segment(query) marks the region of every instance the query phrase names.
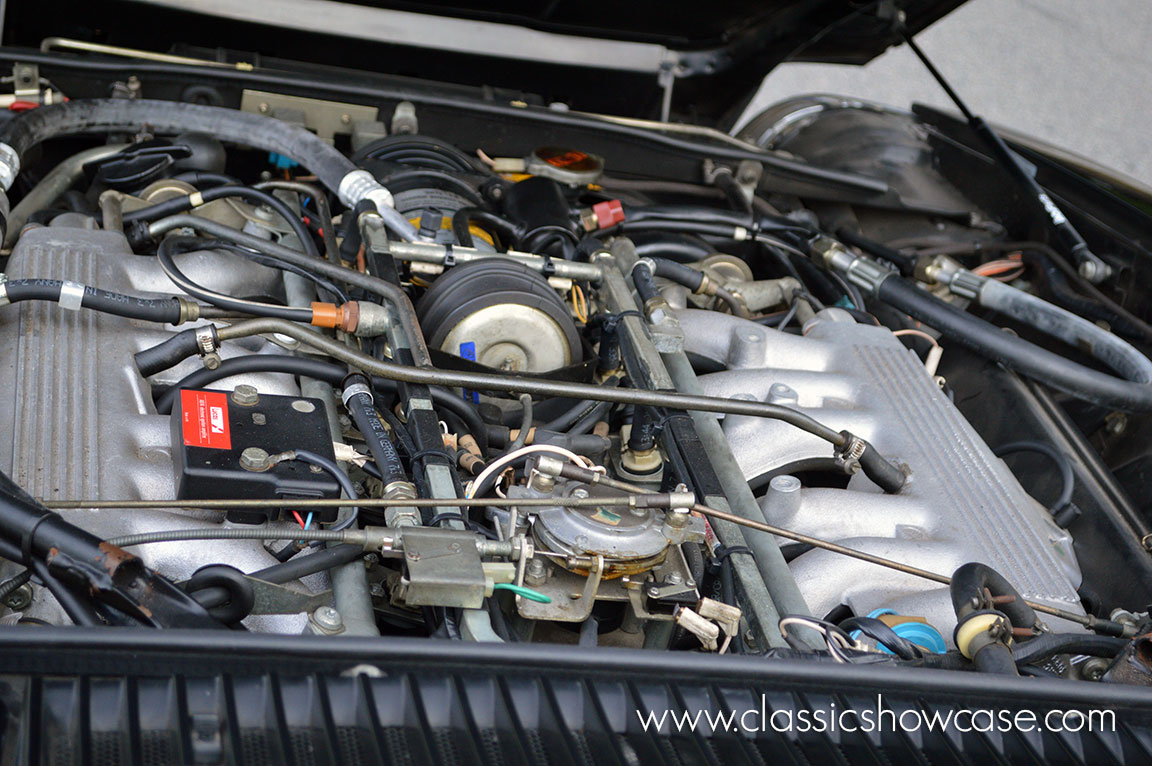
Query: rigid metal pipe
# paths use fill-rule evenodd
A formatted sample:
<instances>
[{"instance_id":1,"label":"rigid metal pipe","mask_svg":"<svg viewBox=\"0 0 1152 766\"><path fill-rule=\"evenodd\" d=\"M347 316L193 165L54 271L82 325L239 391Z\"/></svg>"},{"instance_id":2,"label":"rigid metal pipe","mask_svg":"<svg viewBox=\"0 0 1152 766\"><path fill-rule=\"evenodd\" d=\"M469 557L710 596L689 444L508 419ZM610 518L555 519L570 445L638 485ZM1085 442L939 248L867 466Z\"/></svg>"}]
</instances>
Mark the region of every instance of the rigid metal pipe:
<instances>
[{"instance_id":1,"label":"rigid metal pipe","mask_svg":"<svg viewBox=\"0 0 1152 766\"><path fill-rule=\"evenodd\" d=\"M488 252L469 247L453 246L451 250L452 259L459 264L494 258L503 258L513 260L539 273L548 272L552 275L563 278L596 283L600 281L601 271L599 264L568 261L557 259L546 259L538 255L518 251L496 252ZM448 249L441 245L421 242L390 242L388 248L390 253L399 260L440 265L444 265L448 257Z\"/></svg>"},{"instance_id":2,"label":"rigid metal pipe","mask_svg":"<svg viewBox=\"0 0 1152 766\"><path fill-rule=\"evenodd\" d=\"M48 206L61 194L70 188L84 176L84 164L111 156L125 148L126 144L109 144L84 150L73 155L60 162L12 209L8 217L8 227L3 244L4 248L11 248L17 240L20 232L31 214Z\"/></svg>"}]
</instances>

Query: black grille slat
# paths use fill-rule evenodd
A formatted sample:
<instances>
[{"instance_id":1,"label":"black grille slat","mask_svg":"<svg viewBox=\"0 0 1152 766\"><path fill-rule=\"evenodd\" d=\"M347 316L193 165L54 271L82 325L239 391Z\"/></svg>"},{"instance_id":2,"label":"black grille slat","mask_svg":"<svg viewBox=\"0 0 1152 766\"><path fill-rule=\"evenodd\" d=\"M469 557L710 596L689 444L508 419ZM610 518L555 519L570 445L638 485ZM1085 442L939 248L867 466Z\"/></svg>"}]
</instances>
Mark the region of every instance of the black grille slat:
<instances>
[{"instance_id":1,"label":"black grille slat","mask_svg":"<svg viewBox=\"0 0 1152 766\"><path fill-rule=\"evenodd\" d=\"M1152 691L1138 688L912 670L886 671L750 658L599 650L597 654L529 646L487 647L458 642L327 639L299 652L288 641L263 645L264 637L227 635L228 650L205 651L176 632L133 632L133 646L44 629L35 633L48 644L0 641L0 705L9 723L0 744L0 762L60 766L103 766L107 764L226 764L230 766L364 764L449 764L590 766L604 764L858 764L1045 763L1100 764L1152 763ZM644 729L636 710L737 714L750 710L768 715L875 709L878 694L894 714L954 713L961 709L1030 710L1041 716L1049 709L1113 710L1118 724L1116 732L940 732L760 731ZM370 665L362 675L348 670Z\"/></svg>"}]
</instances>

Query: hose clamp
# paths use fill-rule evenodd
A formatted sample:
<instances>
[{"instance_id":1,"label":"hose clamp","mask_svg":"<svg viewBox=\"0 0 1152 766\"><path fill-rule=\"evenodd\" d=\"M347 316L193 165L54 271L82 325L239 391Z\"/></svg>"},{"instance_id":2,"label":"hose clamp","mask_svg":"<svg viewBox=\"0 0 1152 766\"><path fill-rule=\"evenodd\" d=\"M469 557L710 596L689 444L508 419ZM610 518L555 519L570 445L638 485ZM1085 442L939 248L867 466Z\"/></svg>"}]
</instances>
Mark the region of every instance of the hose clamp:
<instances>
[{"instance_id":1,"label":"hose clamp","mask_svg":"<svg viewBox=\"0 0 1152 766\"><path fill-rule=\"evenodd\" d=\"M840 458L846 461L858 461L863 455L867 448L867 444L864 440L846 431L840 432L845 438L845 442L835 449L835 454Z\"/></svg>"},{"instance_id":2,"label":"hose clamp","mask_svg":"<svg viewBox=\"0 0 1152 766\"><path fill-rule=\"evenodd\" d=\"M964 269L953 274L949 283L949 289L954 295L972 300L978 300L981 291L989 278L978 275L968 270Z\"/></svg>"},{"instance_id":3,"label":"hose clamp","mask_svg":"<svg viewBox=\"0 0 1152 766\"><path fill-rule=\"evenodd\" d=\"M373 401L373 395L369 386L363 383L353 383L345 388L342 394L342 402L347 409L350 400L357 395L364 394L368 395L369 399Z\"/></svg>"},{"instance_id":4,"label":"hose clamp","mask_svg":"<svg viewBox=\"0 0 1152 766\"><path fill-rule=\"evenodd\" d=\"M629 271L628 277L631 277L638 266L643 265L647 267L651 276L655 277L656 271L656 264L654 260L648 257L642 257L637 260Z\"/></svg>"},{"instance_id":5,"label":"hose clamp","mask_svg":"<svg viewBox=\"0 0 1152 766\"><path fill-rule=\"evenodd\" d=\"M8 278L6 274L0 271L0 307L9 305L11 302L7 296L6 285Z\"/></svg>"},{"instance_id":6,"label":"hose clamp","mask_svg":"<svg viewBox=\"0 0 1152 766\"><path fill-rule=\"evenodd\" d=\"M5 143L0 143L0 187L5 191L10 189L20 171L20 159L18 154L13 147Z\"/></svg>"},{"instance_id":7,"label":"hose clamp","mask_svg":"<svg viewBox=\"0 0 1152 766\"><path fill-rule=\"evenodd\" d=\"M195 336L198 352L200 356L206 356L213 353L218 349L215 329L212 325L196 329Z\"/></svg>"},{"instance_id":8,"label":"hose clamp","mask_svg":"<svg viewBox=\"0 0 1152 766\"><path fill-rule=\"evenodd\" d=\"M61 285L58 302L61 309L73 311L78 311L81 307L86 288L83 284L70 281L64 281Z\"/></svg>"}]
</instances>

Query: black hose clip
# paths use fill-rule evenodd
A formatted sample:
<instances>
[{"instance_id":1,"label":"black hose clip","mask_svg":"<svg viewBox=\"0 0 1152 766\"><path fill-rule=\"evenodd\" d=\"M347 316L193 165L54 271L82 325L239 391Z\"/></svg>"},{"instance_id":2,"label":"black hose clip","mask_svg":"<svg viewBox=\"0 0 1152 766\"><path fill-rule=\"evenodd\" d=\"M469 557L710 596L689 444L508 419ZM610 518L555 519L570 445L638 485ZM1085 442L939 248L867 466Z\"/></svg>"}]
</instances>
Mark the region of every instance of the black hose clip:
<instances>
[{"instance_id":1,"label":"black hose clip","mask_svg":"<svg viewBox=\"0 0 1152 766\"><path fill-rule=\"evenodd\" d=\"M226 625L235 625L250 614L255 604L255 596L253 584L239 569L225 564L210 564L197 569L184 585L185 591L194 598L197 592L212 588L223 588L229 595L224 603L206 609L210 616Z\"/></svg>"}]
</instances>

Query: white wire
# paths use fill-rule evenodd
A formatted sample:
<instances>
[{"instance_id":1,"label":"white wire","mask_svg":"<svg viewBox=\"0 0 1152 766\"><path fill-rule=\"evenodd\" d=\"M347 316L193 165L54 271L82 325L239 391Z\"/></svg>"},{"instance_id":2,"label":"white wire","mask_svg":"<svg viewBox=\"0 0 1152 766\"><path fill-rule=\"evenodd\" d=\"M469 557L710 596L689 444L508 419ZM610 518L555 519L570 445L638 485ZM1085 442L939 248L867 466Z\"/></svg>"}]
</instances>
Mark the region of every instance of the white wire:
<instances>
[{"instance_id":1,"label":"white wire","mask_svg":"<svg viewBox=\"0 0 1152 766\"><path fill-rule=\"evenodd\" d=\"M511 462L523 456L542 452L546 452L561 455L588 468L595 469L596 467L591 461L565 448L551 445L527 445L504 455L487 466L470 484L466 493L466 498L473 498L473 490L483 484L485 480Z\"/></svg>"},{"instance_id":2,"label":"white wire","mask_svg":"<svg viewBox=\"0 0 1152 766\"><path fill-rule=\"evenodd\" d=\"M857 644L841 635L837 632L831 631L825 626L816 621L801 617L792 616L781 619L779 625L782 637L787 637L787 627L794 624L809 628L819 633L823 638L831 655L836 662L846 663L850 660L841 653L840 649L860 649Z\"/></svg>"}]
</instances>

